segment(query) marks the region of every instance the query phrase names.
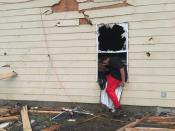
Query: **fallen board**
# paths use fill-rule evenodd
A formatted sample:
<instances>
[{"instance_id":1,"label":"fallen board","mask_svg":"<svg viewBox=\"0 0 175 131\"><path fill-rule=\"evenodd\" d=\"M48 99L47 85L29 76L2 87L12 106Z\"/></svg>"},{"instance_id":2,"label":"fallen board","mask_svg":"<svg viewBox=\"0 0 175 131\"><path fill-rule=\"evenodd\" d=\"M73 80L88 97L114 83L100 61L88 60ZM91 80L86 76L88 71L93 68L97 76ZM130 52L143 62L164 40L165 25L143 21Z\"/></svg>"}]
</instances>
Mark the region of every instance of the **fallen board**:
<instances>
[{"instance_id":1,"label":"fallen board","mask_svg":"<svg viewBox=\"0 0 175 131\"><path fill-rule=\"evenodd\" d=\"M138 127L134 128L126 128L125 131L175 131L175 129L159 128L155 128L141 127Z\"/></svg>"},{"instance_id":2,"label":"fallen board","mask_svg":"<svg viewBox=\"0 0 175 131\"><path fill-rule=\"evenodd\" d=\"M32 130L29 119L28 114L27 106L23 106L22 111L21 109L21 114L23 125L23 131L32 131Z\"/></svg>"}]
</instances>

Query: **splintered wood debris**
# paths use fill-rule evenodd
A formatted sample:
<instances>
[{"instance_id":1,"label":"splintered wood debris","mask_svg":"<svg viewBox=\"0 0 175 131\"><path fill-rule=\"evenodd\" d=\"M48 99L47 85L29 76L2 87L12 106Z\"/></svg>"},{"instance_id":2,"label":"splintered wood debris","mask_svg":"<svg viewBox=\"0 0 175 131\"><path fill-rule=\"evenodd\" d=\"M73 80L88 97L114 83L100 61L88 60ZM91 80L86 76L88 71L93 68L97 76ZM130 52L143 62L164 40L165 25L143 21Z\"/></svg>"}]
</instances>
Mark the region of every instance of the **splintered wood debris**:
<instances>
[{"instance_id":1,"label":"splintered wood debris","mask_svg":"<svg viewBox=\"0 0 175 131\"><path fill-rule=\"evenodd\" d=\"M128 124L119 129L115 130L118 131L175 131L175 116L152 116L148 115L144 117Z\"/></svg>"},{"instance_id":2,"label":"splintered wood debris","mask_svg":"<svg viewBox=\"0 0 175 131\"><path fill-rule=\"evenodd\" d=\"M131 116L133 115L126 114L127 112L121 116L122 115L115 115L115 119L109 112L103 113L92 113L88 111L84 110L79 107L71 108L63 108L29 107L18 104L17 106L6 106L0 107L0 131L53 131L55 130L66 131L71 129L71 131L89 131L91 128L93 124L97 123L96 126L100 127L103 127L98 130L105 129L101 131L106 131L106 129L111 129L110 127L113 125L118 128L113 128L112 130L118 129L115 131L175 131L175 114L172 114L160 116L148 115L150 114L144 116L144 114L142 115L143 117L139 119L136 119L136 116ZM107 124L109 121L110 125L104 127L105 122ZM103 124L98 122L103 120ZM128 116L125 120L125 115L129 115ZM86 130L82 129L81 130L82 126L86 128L84 129ZM127 119L129 118L134 118L132 119Z\"/></svg>"}]
</instances>

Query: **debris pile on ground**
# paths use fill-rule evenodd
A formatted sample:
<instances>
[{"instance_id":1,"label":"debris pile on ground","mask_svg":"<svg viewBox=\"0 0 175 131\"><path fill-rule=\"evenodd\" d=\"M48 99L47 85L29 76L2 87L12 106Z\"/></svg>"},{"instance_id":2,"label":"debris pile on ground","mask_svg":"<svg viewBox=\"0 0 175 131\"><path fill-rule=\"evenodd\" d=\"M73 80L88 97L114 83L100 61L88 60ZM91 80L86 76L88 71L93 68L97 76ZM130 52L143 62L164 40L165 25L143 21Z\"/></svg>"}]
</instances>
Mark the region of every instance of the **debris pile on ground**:
<instances>
[{"instance_id":1,"label":"debris pile on ground","mask_svg":"<svg viewBox=\"0 0 175 131\"><path fill-rule=\"evenodd\" d=\"M96 127L99 125L97 124L104 126L109 124L113 124L119 122L123 123L123 121L121 120L114 119L107 114L103 113L92 113L83 109L79 107L71 108L58 108L38 107L27 107L25 104L24 106L18 103L14 106L4 106L0 107L0 131L33 131L57 131L57 130L61 131L65 131L69 130L70 131L75 131L85 130L83 131L89 130L90 125L92 127L90 128L95 128L98 130L102 130L97 128L103 128L104 128L104 131L106 130L104 127ZM115 123L111 123L112 120ZM108 121L109 123L105 122Z\"/></svg>"},{"instance_id":2,"label":"debris pile on ground","mask_svg":"<svg viewBox=\"0 0 175 131\"><path fill-rule=\"evenodd\" d=\"M95 131L116 131L114 130L121 131L171 131L175 130L175 114L171 113L162 113L158 115L150 115L150 113L138 113L136 114L129 112L123 110L112 113L108 111L101 111L93 113L89 111L83 109L79 107L69 108L63 108L41 107L31 107L17 103L15 106L0 106L0 131L90 131L88 130Z\"/></svg>"}]
</instances>

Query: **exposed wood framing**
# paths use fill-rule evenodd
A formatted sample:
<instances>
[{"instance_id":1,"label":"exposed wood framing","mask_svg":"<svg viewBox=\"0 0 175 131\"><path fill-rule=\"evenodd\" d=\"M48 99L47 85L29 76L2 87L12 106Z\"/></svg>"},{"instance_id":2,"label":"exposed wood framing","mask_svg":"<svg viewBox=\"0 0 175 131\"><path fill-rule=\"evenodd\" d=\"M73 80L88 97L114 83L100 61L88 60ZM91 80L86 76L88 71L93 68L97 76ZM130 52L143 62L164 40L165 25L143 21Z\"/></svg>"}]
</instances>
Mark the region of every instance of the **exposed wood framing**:
<instances>
[{"instance_id":1,"label":"exposed wood framing","mask_svg":"<svg viewBox=\"0 0 175 131\"><path fill-rule=\"evenodd\" d=\"M78 11L78 2L75 0L62 0L57 4L55 4L52 8L53 12L57 12L72 11Z\"/></svg>"},{"instance_id":2,"label":"exposed wood framing","mask_svg":"<svg viewBox=\"0 0 175 131\"><path fill-rule=\"evenodd\" d=\"M150 115L148 115L146 116L141 119L135 120L137 121L132 122L127 125L126 125L123 127L115 131L125 131L126 128L131 128L146 120Z\"/></svg>"}]
</instances>

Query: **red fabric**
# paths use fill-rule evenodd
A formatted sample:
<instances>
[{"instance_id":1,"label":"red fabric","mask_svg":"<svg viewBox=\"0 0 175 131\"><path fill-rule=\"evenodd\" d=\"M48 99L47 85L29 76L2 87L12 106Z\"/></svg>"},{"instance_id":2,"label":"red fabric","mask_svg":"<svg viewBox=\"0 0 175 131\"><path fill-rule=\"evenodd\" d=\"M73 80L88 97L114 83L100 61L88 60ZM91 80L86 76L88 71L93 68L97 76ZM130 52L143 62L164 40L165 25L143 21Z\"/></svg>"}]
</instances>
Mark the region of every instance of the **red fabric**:
<instances>
[{"instance_id":1,"label":"red fabric","mask_svg":"<svg viewBox=\"0 0 175 131\"><path fill-rule=\"evenodd\" d=\"M120 106L121 106L119 101L115 93L116 88L118 88L120 83L121 83L121 81L116 79L111 75L111 74L107 76L107 86L106 91L108 95L111 99L112 100L114 105L116 108L120 108Z\"/></svg>"}]
</instances>

